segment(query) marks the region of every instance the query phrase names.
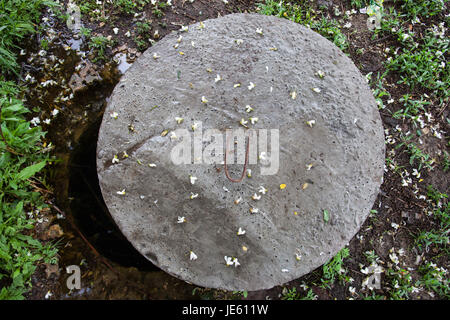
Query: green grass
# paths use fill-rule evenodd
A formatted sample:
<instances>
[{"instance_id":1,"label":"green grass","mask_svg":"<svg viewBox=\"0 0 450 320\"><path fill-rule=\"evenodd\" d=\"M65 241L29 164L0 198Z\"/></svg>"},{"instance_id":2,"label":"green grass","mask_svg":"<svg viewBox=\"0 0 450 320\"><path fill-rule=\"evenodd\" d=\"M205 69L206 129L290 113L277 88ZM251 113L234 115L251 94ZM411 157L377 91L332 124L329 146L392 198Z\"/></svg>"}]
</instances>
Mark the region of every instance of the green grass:
<instances>
[{"instance_id":1,"label":"green grass","mask_svg":"<svg viewBox=\"0 0 450 320\"><path fill-rule=\"evenodd\" d=\"M442 170L445 172L447 172L450 166L450 158L448 152L444 150L444 158L442 162Z\"/></svg>"},{"instance_id":2,"label":"green grass","mask_svg":"<svg viewBox=\"0 0 450 320\"><path fill-rule=\"evenodd\" d=\"M364 252L364 255L367 260L369 264L377 263L378 264L380 260L379 256L376 254L374 250L370 250L372 251L368 251Z\"/></svg>"},{"instance_id":3,"label":"green grass","mask_svg":"<svg viewBox=\"0 0 450 320\"><path fill-rule=\"evenodd\" d=\"M81 28L79 34L83 37L88 38L86 39L90 39L92 32L93 31L88 28L82 27Z\"/></svg>"},{"instance_id":4,"label":"green grass","mask_svg":"<svg viewBox=\"0 0 450 320\"><path fill-rule=\"evenodd\" d=\"M122 12L128 14L132 14L143 10L143 8L146 4L150 3L150 0L113 0L113 5Z\"/></svg>"},{"instance_id":5,"label":"green grass","mask_svg":"<svg viewBox=\"0 0 450 320\"><path fill-rule=\"evenodd\" d=\"M370 0L351 0L350 3L353 8L360 9L364 7L365 7L370 4Z\"/></svg>"},{"instance_id":6,"label":"green grass","mask_svg":"<svg viewBox=\"0 0 450 320\"><path fill-rule=\"evenodd\" d=\"M0 291L0 299L19 299L30 286L30 278L35 269L38 262L54 262L56 250L52 244L43 244L32 237L30 232L34 227L35 220L26 216L26 212L34 212L46 207L40 194L33 191L31 185L32 177L44 167L48 160L48 154L41 152L42 147L40 141L44 134L39 126L30 128L30 123L26 121L24 115L29 112L17 97L19 90L14 83L1 81L0 88L1 123L2 139L0 143L0 201L0 282L3 286Z\"/></svg>"},{"instance_id":7,"label":"green grass","mask_svg":"<svg viewBox=\"0 0 450 320\"><path fill-rule=\"evenodd\" d=\"M136 13L143 12L145 6L151 2L150 0L121 0L103 1L103 3L97 3L97 0L75 0L74 2L78 5L82 14L90 17L94 20L107 22L109 17L111 18L110 14L112 11L116 13L127 15L132 15ZM155 6L156 9L165 7L166 3L161 2L157 2Z\"/></svg>"},{"instance_id":8,"label":"green grass","mask_svg":"<svg viewBox=\"0 0 450 320\"><path fill-rule=\"evenodd\" d=\"M94 59L93 57L93 62L105 61L107 60L106 51L108 47L112 46L113 42L107 38L103 36L93 36L95 37L90 37L88 45L90 50L92 50L95 55Z\"/></svg>"},{"instance_id":9,"label":"green grass","mask_svg":"<svg viewBox=\"0 0 450 320\"><path fill-rule=\"evenodd\" d=\"M416 19L429 18L439 14L443 15L442 6L443 1L438 0L430 1L403 0L395 2L398 4L395 8L391 7L384 11L380 29L375 31L374 35L382 37L393 37L397 43L397 47L391 48L391 55L384 64L386 70L382 77L388 74L394 75L399 78L398 83L406 85L412 90L418 89L422 90L426 90L439 98L442 104L450 95L450 66L446 63L449 47L449 39L437 32L439 26L430 27L419 32L416 30L408 30L413 25L412 22L417 23Z\"/></svg>"},{"instance_id":10,"label":"green grass","mask_svg":"<svg viewBox=\"0 0 450 320\"><path fill-rule=\"evenodd\" d=\"M247 298L248 294L248 291L233 291L232 293L233 297L235 297L237 299Z\"/></svg>"},{"instance_id":11,"label":"green grass","mask_svg":"<svg viewBox=\"0 0 450 320\"><path fill-rule=\"evenodd\" d=\"M400 10L403 16L408 19L414 19L417 17L422 18L429 18L434 16L440 13L443 9L445 4L449 0L394 0L394 4L395 3L400 5Z\"/></svg>"},{"instance_id":12,"label":"green grass","mask_svg":"<svg viewBox=\"0 0 450 320\"><path fill-rule=\"evenodd\" d=\"M372 292L368 295L363 295L362 298L364 300L386 300L386 297L382 295L378 294L374 293L376 292Z\"/></svg>"},{"instance_id":13,"label":"green grass","mask_svg":"<svg viewBox=\"0 0 450 320\"><path fill-rule=\"evenodd\" d=\"M37 22L40 15L40 10L45 6L54 6L54 2L47 0L0 0L0 64L1 74L4 75L17 72L18 65L16 59L20 41L30 34L35 33L35 23Z\"/></svg>"},{"instance_id":14,"label":"green grass","mask_svg":"<svg viewBox=\"0 0 450 320\"><path fill-rule=\"evenodd\" d=\"M344 260L349 257L349 248L344 248L338 252L335 257L334 257L327 263L322 267L323 274L321 280L321 287L326 288L330 288L333 283L337 280L344 283L349 281L349 276L347 276L347 271L343 267Z\"/></svg>"},{"instance_id":15,"label":"green grass","mask_svg":"<svg viewBox=\"0 0 450 320\"><path fill-rule=\"evenodd\" d=\"M431 201L433 226L427 230L420 230L415 238L415 246L422 252L430 252L432 249L433 254L430 260L435 262L426 261L420 265L418 271L422 277L417 281L417 285L435 293L442 299L450 299L450 282L448 270L436 265L440 258L448 259L450 255L449 246L450 222L450 209L448 203L448 195L440 192L431 186L428 186L428 197Z\"/></svg>"},{"instance_id":16,"label":"green grass","mask_svg":"<svg viewBox=\"0 0 450 320\"><path fill-rule=\"evenodd\" d=\"M430 262L426 262L419 267L419 271L422 277L417 283L418 285L422 286L428 290L434 291L440 298L445 299L450 299L450 283L448 271L443 268L437 267L435 263Z\"/></svg>"},{"instance_id":17,"label":"green grass","mask_svg":"<svg viewBox=\"0 0 450 320\"><path fill-rule=\"evenodd\" d=\"M384 109L385 107L384 103L383 98L384 97L390 98L390 94L384 87L383 83L384 79L380 73L377 73L374 77L372 72L366 75L366 77L369 81L371 85L373 94L379 109Z\"/></svg>"},{"instance_id":18,"label":"green grass","mask_svg":"<svg viewBox=\"0 0 450 320\"><path fill-rule=\"evenodd\" d=\"M267 0L257 3L257 11L262 14L275 16L288 19L295 22L309 27L331 41L344 52L348 49L348 39L341 31L339 24L333 19L328 18L322 13L320 9L315 10L310 6L311 2L307 0L298 1L294 4L289 2L270 0Z\"/></svg>"},{"instance_id":19,"label":"green grass","mask_svg":"<svg viewBox=\"0 0 450 320\"><path fill-rule=\"evenodd\" d=\"M95 0L75 0L74 3L79 6L81 14L83 15L87 15L93 18L97 18L101 16L101 9L102 9L101 5L97 4Z\"/></svg>"},{"instance_id":20,"label":"green grass","mask_svg":"<svg viewBox=\"0 0 450 320\"><path fill-rule=\"evenodd\" d=\"M404 300L408 299L414 288L411 273L407 269L398 267L399 266L395 266L387 269L385 274L386 278L385 281L390 290L389 291L389 296L391 300Z\"/></svg>"},{"instance_id":21,"label":"green grass","mask_svg":"<svg viewBox=\"0 0 450 320\"><path fill-rule=\"evenodd\" d=\"M448 51L449 43L449 39L439 41L430 35L423 39L424 42L419 44L417 48L413 49L408 46L401 49L398 54L385 64L387 72L399 75L398 84L405 84L412 89L419 88L434 91L436 95L446 98L450 95L450 67L447 63L444 68L442 63L445 63L445 56Z\"/></svg>"},{"instance_id":22,"label":"green grass","mask_svg":"<svg viewBox=\"0 0 450 320\"><path fill-rule=\"evenodd\" d=\"M136 35L134 39L135 42L139 50L143 51L148 48L149 44L148 43L148 39L152 28L151 24L147 21L143 21L143 22L140 21L136 23Z\"/></svg>"},{"instance_id":23,"label":"green grass","mask_svg":"<svg viewBox=\"0 0 450 320\"><path fill-rule=\"evenodd\" d=\"M393 114L393 118L398 119L404 119L408 118L413 120L414 123L416 123L416 116L422 111L427 111L427 106L432 103L424 100L422 96L419 100L414 100L410 94L405 94L398 100L403 104L403 108L397 111Z\"/></svg>"},{"instance_id":24,"label":"green grass","mask_svg":"<svg viewBox=\"0 0 450 320\"><path fill-rule=\"evenodd\" d=\"M435 190L432 186L428 186L428 198L432 200L434 205L432 210L432 215L434 226L429 230L420 230L416 236L415 243L417 247L421 250L429 251L430 247L436 248L448 257L450 254L449 248L450 226L450 208L448 202L448 195ZM435 255L435 258L439 257L441 255Z\"/></svg>"},{"instance_id":25,"label":"green grass","mask_svg":"<svg viewBox=\"0 0 450 320\"><path fill-rule=\"evenodd\" d=\"M294 287L290 289L284 288L282 292L281 300L316 300L317 298L312 289L309 289L306 295L304 296L303 296L299 293L295 287Z\"/></svg>"},{"instance_id":26,"label":"green grass","mask_svg":"<svg viewBox=\"0 0 450 320\"><path fill-rule=\"evenodd\" d=\"M419 172L423 166L429 170L433 170L433 161L430 156L430 155L421 150L417 145L413 143L408 141L412 139L413 135L404 136L403 133L400 138L401 142L395 148L397 149L403 147L405 147L404 151L409 155L409 164L413 166L416 165Z\"/></svg>"},{"instance_id":27,"label":"green grass","mask_svg":"<svg viewBox=\"0 0 450 320\"><path fill-rule=\"evenodd\" d=\"M0 0L0 65L1 69L0 82L0 198L0 299L22 299L31 286L31 276L35 270L38 263L56 263L56 245L49 243L44 244L33 238L32 233L35 222L33 218L37 212L46 206L40 193L33 191L32 183L38 179L34 176L44 168L49 159L47 153L43 151L41 141L45 134L39 126L31 127L30 122L26 120L26 114L30 112L23 104L20 98L20 90L13 81L6 81L5 77L17 74L18 66L16 59L20 41L25 37L35 32L35 25L38 21L42 9L46 6L54 6L53 2L38 0L11 0L5 1Z\"/></svg>"},{"instance_id":28,"label":"green grass","mask_svg":"<svg viewBox=\"0 0 450 320\"><path fill-rule=\"evenodd\" d=\"M152 12L157 18L160 18L165 15L164 14L163 9L167 7L167 3L158 1L153 7Z\"/></svg>"}]
</instances>

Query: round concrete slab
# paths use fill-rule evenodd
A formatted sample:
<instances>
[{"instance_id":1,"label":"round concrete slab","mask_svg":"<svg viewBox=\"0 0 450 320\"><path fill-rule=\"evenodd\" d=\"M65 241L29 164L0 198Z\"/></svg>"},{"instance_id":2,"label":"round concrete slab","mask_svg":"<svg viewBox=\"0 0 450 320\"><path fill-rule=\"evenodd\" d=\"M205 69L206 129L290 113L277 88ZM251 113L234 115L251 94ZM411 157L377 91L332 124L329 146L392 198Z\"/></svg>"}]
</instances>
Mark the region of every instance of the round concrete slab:
<instances>
[{"instance_id":1,"label":"round concrete slab","mask_svg":"<svg viewBox=\"0 0 450 320\"><path fill-rule=\"evenodd\" d=\"M145 257L170 274L200 286L233 290L255 290L271 288L302 276L325 263L347 244L359 229L369 213L382 182L384 162L384 139L382 125L375 101L365 79L351 61L338 48L315 32L287 20L253 14L234 14L190 26L188 31L171 33L145 52L125 74L115 89L107 107L100 130L97 151L98 174L103 196L111 214L126 237ZM222 163L174 164L170 155L182 139L172 133L184 128L194 135L209 129L243 128L241 118L249 122L245 125L252 129L279 129L279 169L275 174L262 175L262 160L247 166L253 173L238 184L226 178ZM230 165L230 175L238 179L243 169L243 164ZM274 155L276 151L270 149L265 157ZM196 150L192 161L200 160ZM250 140L251 149L255 146L255 140ZM252 124L249 117L259 119ZM258 212L251 213L250 208L257 208ZM192 125L199 125L193 133Z\"/></svg>"}]
</instances>

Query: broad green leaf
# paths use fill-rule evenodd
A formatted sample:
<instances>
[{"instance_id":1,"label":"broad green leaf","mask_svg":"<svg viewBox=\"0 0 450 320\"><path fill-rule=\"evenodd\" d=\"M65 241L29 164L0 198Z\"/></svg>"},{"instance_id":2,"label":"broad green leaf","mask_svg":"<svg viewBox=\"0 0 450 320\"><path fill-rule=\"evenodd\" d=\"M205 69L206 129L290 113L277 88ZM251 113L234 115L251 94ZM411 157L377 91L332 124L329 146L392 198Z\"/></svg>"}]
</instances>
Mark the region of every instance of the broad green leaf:
<instances>
[{"instance_id":1,"label":"broad green leaf","mask_svg":"<svg viewBox=\"0 0 450 320\"><path fill-rule=\"evenodd\" d=\"M25 168L19 172L18 176L17 177L18 180L25 180L31 177L38 172L45 166L46 162L47 161L43 161Z\"/></svg>"},{"instance_id":2,"label":"broad green leaf","mask_svg":"<svg viewBox=\"0 0 450 320\"><path fill-rule=\"evenodd\" d=\"M326 210L324 210L323 213L323 218L325 222L328 222L330 217L329 214L330 213Z\"/></svg>"}]
</instances>

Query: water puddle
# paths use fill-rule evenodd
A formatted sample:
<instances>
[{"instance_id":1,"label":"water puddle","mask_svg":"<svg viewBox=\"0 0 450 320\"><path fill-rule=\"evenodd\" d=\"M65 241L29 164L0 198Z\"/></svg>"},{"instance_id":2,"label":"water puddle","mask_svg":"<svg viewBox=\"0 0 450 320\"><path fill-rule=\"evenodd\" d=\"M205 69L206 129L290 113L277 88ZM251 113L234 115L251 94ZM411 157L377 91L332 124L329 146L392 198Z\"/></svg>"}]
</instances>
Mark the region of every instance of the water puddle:
<instances>
[{"instance_id":1,"label":"water puddle","mask_svg":"<svg viewBox=\"0 0 450 320\"><path fill-rule=\"evenodd\" d=\"M68 44L72 50L76 51L80 51L82 46L83 42L81 38L77 39L73 38L68 40Z\"/></svg>"},{"instance_id":2,"label":"water puddle","mask_svg":"<svg viewBox=\"0 0 450 320\"><path fill-rule=\"evenodd\" d=\"M126 53L121 52L121 53L116 54L113 59L117 64L117 68L120 73L123 74L131 67L132 63L130 63L127 61L127 57Z\"/></svg>"}]
</instances>

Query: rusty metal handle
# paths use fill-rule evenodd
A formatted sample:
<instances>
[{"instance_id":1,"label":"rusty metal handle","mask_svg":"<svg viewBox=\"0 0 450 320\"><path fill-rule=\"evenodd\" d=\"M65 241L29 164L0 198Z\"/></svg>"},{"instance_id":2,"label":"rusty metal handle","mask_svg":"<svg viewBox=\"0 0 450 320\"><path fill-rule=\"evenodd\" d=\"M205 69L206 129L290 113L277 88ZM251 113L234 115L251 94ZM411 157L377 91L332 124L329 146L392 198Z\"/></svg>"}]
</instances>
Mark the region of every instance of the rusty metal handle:
<instances>
[{"instance_id":1,"label":"rusty metal handle","mask_svg":"<svg viewBox=\"0 0 450 320\"><path fill-rule=\"evenodd\" d=\"M246 146L246 150L245 161L243 171L241 177L238 179L232 179L228 171L227 163L228 143L228 136L226 140L226 145L224 159L224 169L226 177L231 181L237 183L242 181L245 175L247 169L249 152L249 137L246 138L247 142Z\"/></svg>"}]
</instances>

